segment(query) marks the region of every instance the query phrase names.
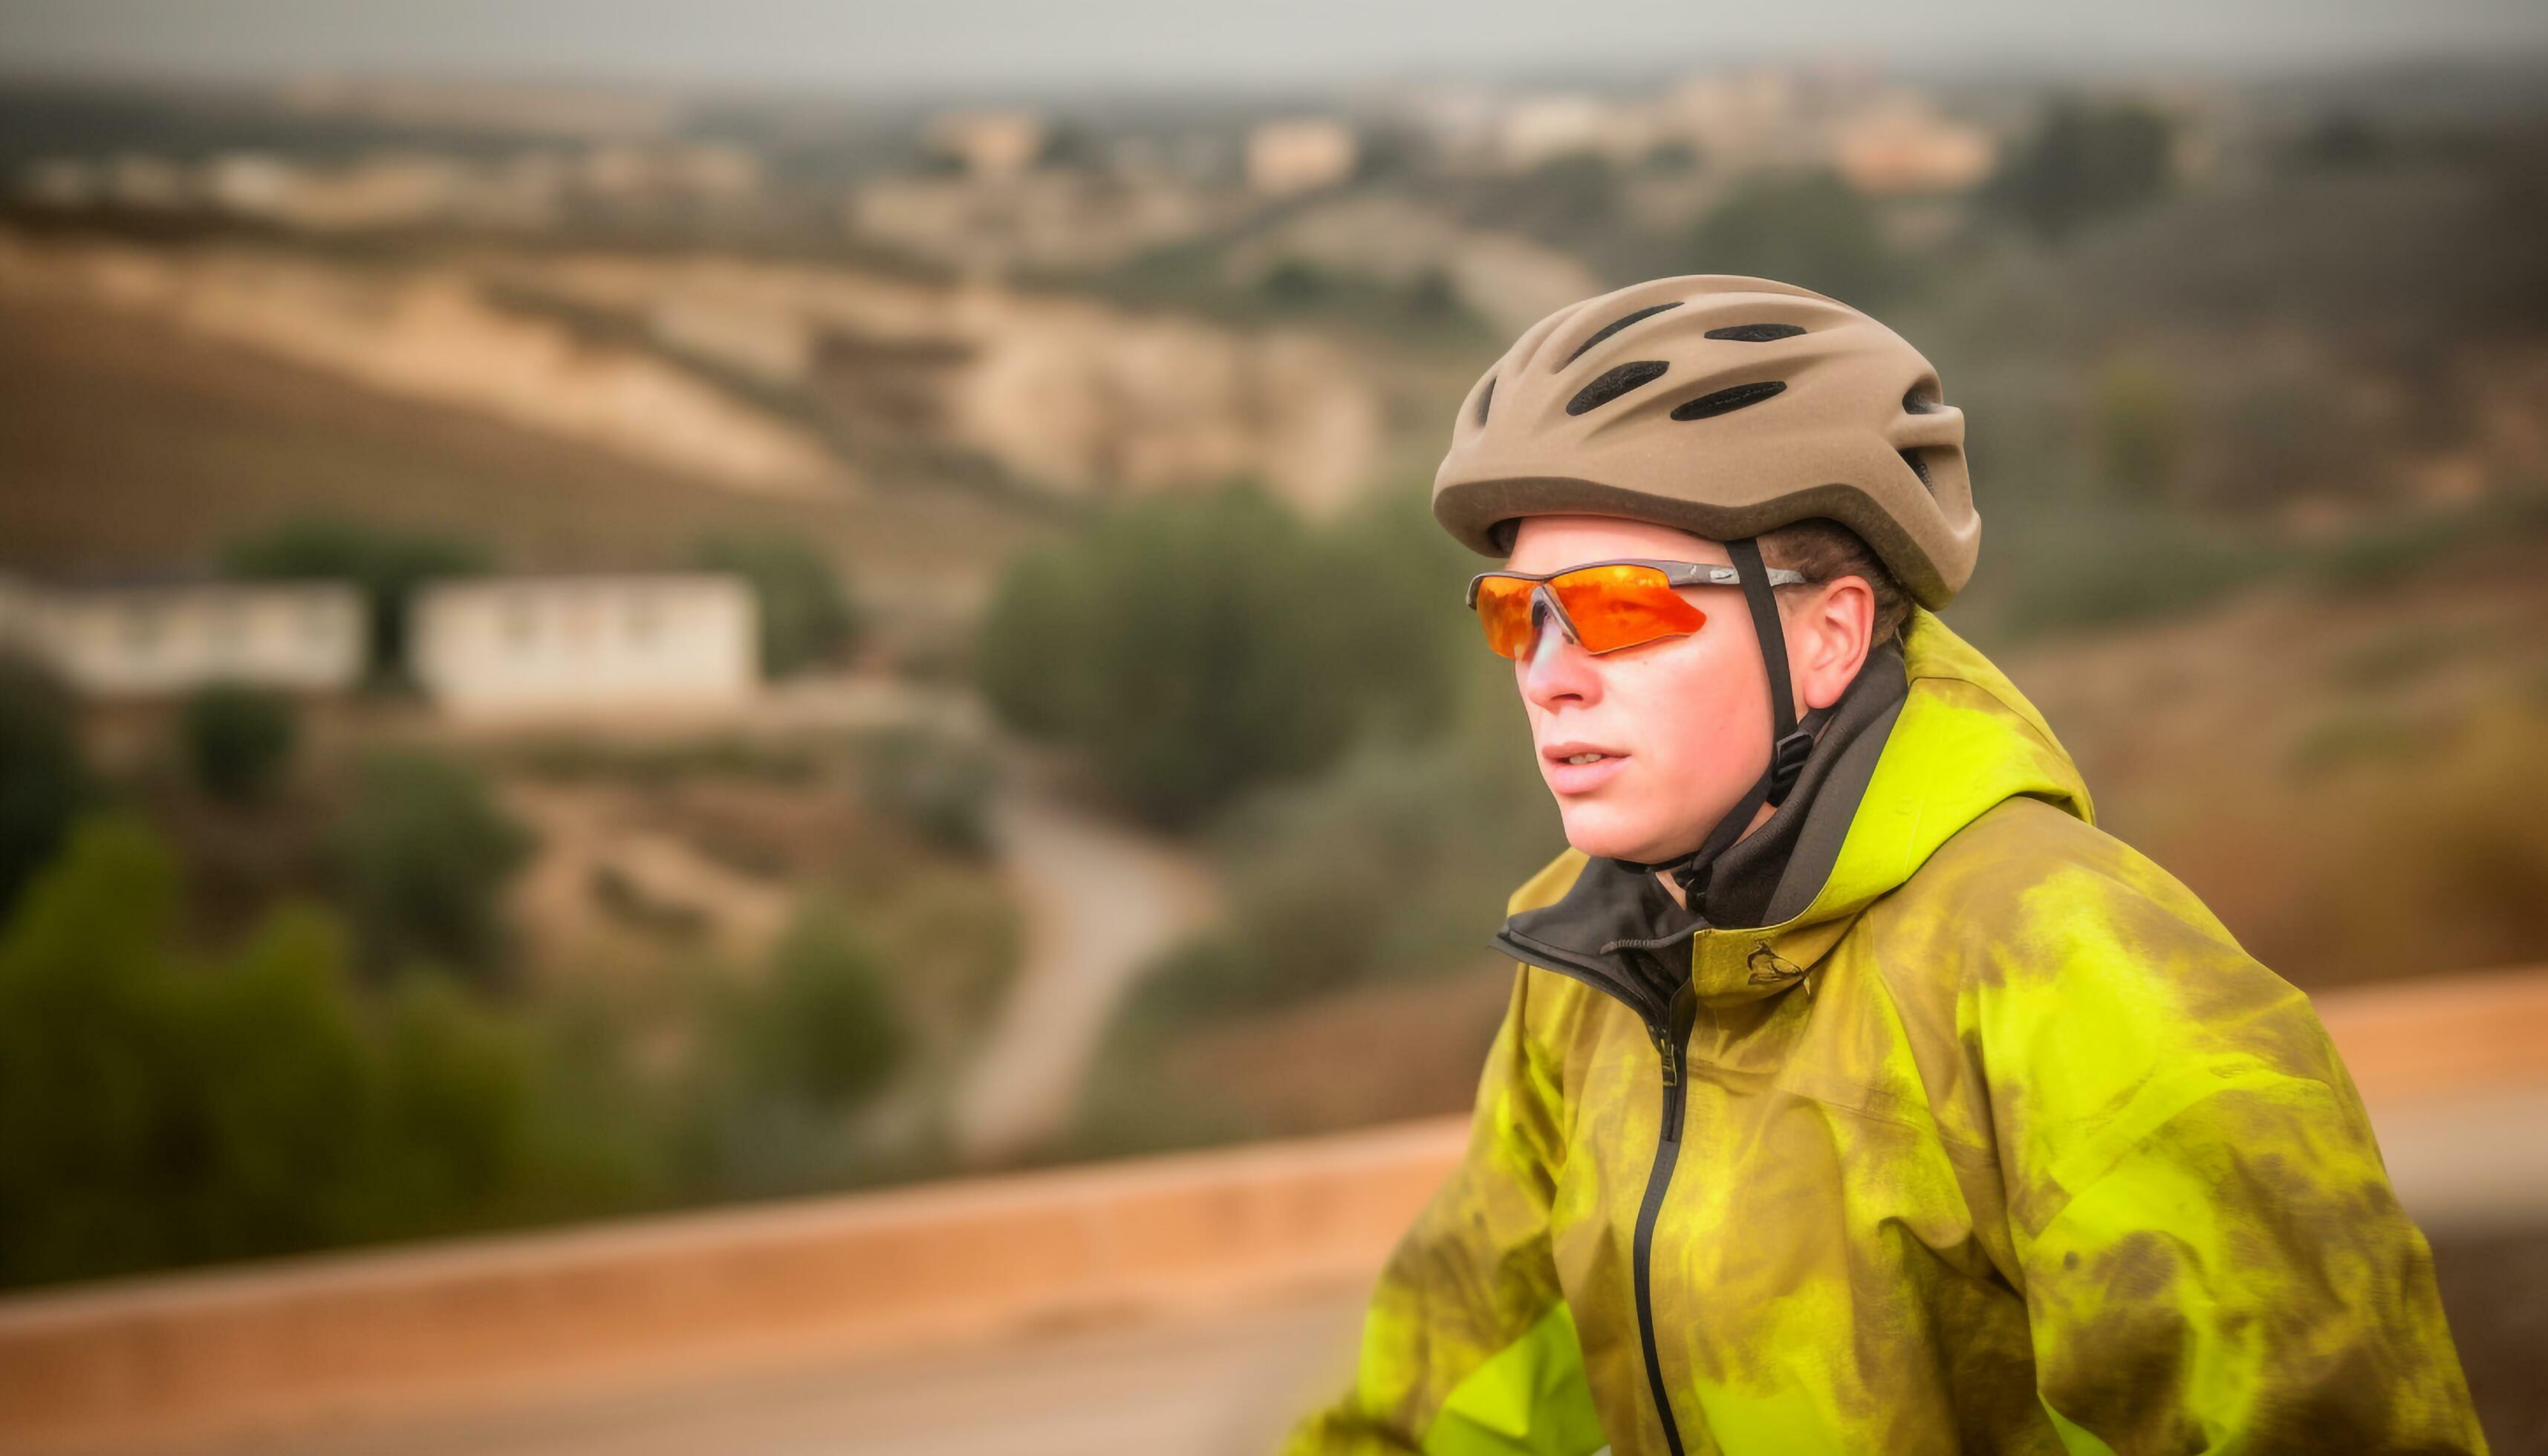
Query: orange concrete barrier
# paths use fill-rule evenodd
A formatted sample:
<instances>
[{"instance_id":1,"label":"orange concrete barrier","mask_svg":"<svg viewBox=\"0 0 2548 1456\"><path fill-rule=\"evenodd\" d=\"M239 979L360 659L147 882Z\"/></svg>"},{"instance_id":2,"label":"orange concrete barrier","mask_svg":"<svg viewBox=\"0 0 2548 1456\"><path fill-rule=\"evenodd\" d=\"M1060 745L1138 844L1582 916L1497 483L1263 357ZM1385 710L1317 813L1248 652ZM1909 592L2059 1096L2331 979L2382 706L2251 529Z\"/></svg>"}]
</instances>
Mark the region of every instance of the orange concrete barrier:
<instances>
[{"instance_id":1,"label":"orange concrete barrier","mask_svg":"<svg viewBox=\"0 0 2548 1456\"><path fill-rule=\"evenodd\" d=\"M1364 1283L1461 1150L1466 1120L1451 1118L1328 1138L379 1253L341 1255L0 1300L0 1450L57 1449L196 1436L493 1401L673 1371L695 1374L780 1357L994 1338L1045 1324L1200 1307ZM2326 994L2318 1003L2364 1095L2375 1107L2548 1081L2548 970L2447 977Z\"/></svg>"},{"instance_id":2,"label":"orange concrete barrier","mask_svg":"<svg viewBox=\"0 0 2548 1456\"><path fill-rule=\"evenodd\" d=\"M2367 1104L2384 1104L2548 1084L2548 967L2433 976L2330 992L2313 999Z\"/></svg>"},{"instance_id":3,"label":"orange concrete barrier","mask_svg":"<svg viewBox=\"0 0 2548 1456\"><path fill-rule=\"evenodd\" d=\"M653 1368L717 1369L773 1357L986 1338L1043 1324L1235 1301L1365 1279L1457 1156L1466 1128L1457 1118L1322 1138L484 1240L394 1253L327 1256L238 1272L191 1274L0 1302L0 1450L136 1442L414 1410L640 1375Z\"/></svg>"}]
</instances>

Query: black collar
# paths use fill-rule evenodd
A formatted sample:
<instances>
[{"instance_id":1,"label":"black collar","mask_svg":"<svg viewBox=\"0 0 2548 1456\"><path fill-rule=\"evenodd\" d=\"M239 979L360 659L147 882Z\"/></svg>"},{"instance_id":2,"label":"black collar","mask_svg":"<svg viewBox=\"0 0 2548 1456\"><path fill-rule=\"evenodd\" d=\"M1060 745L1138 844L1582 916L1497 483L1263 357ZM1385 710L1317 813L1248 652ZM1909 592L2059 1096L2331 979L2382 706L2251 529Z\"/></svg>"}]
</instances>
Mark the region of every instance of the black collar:
<instances>
[{"instance_id":1,"label":"black collar","mask_svg":"<svg viewBox=\"0 0 2548 1456\"><path fill-rule=\"evenodd\" d=\"M1675 904L1652 872L1603 857L1591 857L1569 891L1556 902L1510 916L1490 943L1512 958L1613 983L1620 993L1644 992L1666 1002L1687 973L1686 956L1658 954L1702 928L1770 926L1785 922L1806 909L1828 879L1908 686L1899 644L1889 640L1872 650L1818 736L1791 792L1767 822L1718 855L1689 910Z\"/></svg>"}]
</instances>

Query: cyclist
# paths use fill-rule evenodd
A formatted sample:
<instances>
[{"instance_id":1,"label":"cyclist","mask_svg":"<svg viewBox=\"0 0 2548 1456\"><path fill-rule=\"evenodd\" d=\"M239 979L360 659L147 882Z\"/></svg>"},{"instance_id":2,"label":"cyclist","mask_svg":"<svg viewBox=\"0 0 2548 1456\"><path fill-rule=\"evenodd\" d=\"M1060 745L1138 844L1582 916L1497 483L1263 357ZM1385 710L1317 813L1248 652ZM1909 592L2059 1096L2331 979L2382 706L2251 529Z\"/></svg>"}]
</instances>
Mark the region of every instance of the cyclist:
<instances>
[{"instance_id":1,"label":"cyclist","mask_svg":"<svg viewBox=\"0 0 2548 1456\"><path fill-rule=\"evenodd\" d=\"M1501 566L1471 583L1469 604L1513 672L1570 846L1512 895L1495 943L1520 964L1482 1077L1466 1156L1394 1250L1370 1303L1353 1386L1295 1429L1288 1452L1583 1453L2048 1451L2482 1451L2422 1236L2397 1204L2356 1091L2304 995L2254 960L2182 883L2095 826L2089 789L2044 719L2003 674L1936 616L1967 582L1979 547L1959 414L1924 357L1879 321L1820 294L1764 279L1711 275L1660 279L1563 309L1526 331L1465 399L1431 495L1439 523Z\"/></svg>"}]
</instances>

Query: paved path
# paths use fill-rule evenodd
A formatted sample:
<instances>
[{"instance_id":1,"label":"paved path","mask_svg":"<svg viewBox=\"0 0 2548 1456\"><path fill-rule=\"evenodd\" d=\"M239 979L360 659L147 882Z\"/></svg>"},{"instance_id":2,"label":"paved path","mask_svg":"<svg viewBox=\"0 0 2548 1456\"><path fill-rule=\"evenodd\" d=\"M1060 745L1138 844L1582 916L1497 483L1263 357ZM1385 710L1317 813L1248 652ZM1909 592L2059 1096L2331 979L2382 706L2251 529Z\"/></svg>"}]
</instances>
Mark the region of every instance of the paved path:
<instances>
[{"instance_id":1,"label":"paved path","mask_svg":"<svg viewBox=\"0 0 2548 1456\"><path fill-rule=\"evenodd\" d=\"M2529 1229L2548 1230L2548 1087L2492 1089L2463 1096L2370 1105L2376 1135L2392 1183L2409 1212L2436 1242L2448 1237Z\"/></svg>"},{"instance_id":2,"label":"paved path","mask_svg":"<svg viewBox=\"0 0 2548 1456\"><path fill-rule=\"evenodd\" d=\"M992 829L1026 918L1025 961L982 1053L957 1095L956 1122L959 1143L974 1160L998 1160L1061 1130L1074 1108L1087 1067L1118 1005L1140 969L1210 912L1215 899L1208 875L1190 851L1092 813L1049 789L1039 766L1019 755L993 807Z\"/></svg>"},{"instance_id":3,"label":"paved path","mask_svg":"<svg viewBox=\"0 0 2548 1456\"><path fill-rule=\"evenodd\" d=\"M155 1456L1264 1456L1303 1405L1343 1381L1361 1305L1359 1290L1229 1312L1220 1318L1057 1332L1043 1338L920 1357L807 1365L716 1380L671 1384L441 1419L150 1448Z\"/></svg>"}]
</instances>

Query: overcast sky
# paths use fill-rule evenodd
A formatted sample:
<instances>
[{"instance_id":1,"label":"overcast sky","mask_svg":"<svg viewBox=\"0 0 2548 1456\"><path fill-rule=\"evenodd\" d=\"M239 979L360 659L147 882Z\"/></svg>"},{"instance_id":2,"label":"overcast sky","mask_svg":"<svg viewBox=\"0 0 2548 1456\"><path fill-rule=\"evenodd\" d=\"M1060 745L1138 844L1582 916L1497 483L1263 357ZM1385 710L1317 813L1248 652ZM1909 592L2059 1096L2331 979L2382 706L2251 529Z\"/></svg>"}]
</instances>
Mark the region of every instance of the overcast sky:
<instances>
[{"instance_id":1,"label":"overcast sky","mask_svg":"<svg viewBox=\"0 0 2548 1456\"><path fill-rule=\"evenodd\" d=\"M2019 0L1908 3L1903 0L1481 0L1433 6L1341 0L1287 4L1153 0L907 0L893 4L752 0L674 4L649 0L0 0L0 70L247 79L325 71L730 84L842 85L888 89L1110 86L1317 86L1393 74L1438 76L1550 68L1656 70L1751 56L1841 49L1906 66L2013 61L2073 67L2156 62L2241 70L2400 57L2548 50L2548 0L2141 0L2091 7Z\"/></svg>"}]
</instances>

